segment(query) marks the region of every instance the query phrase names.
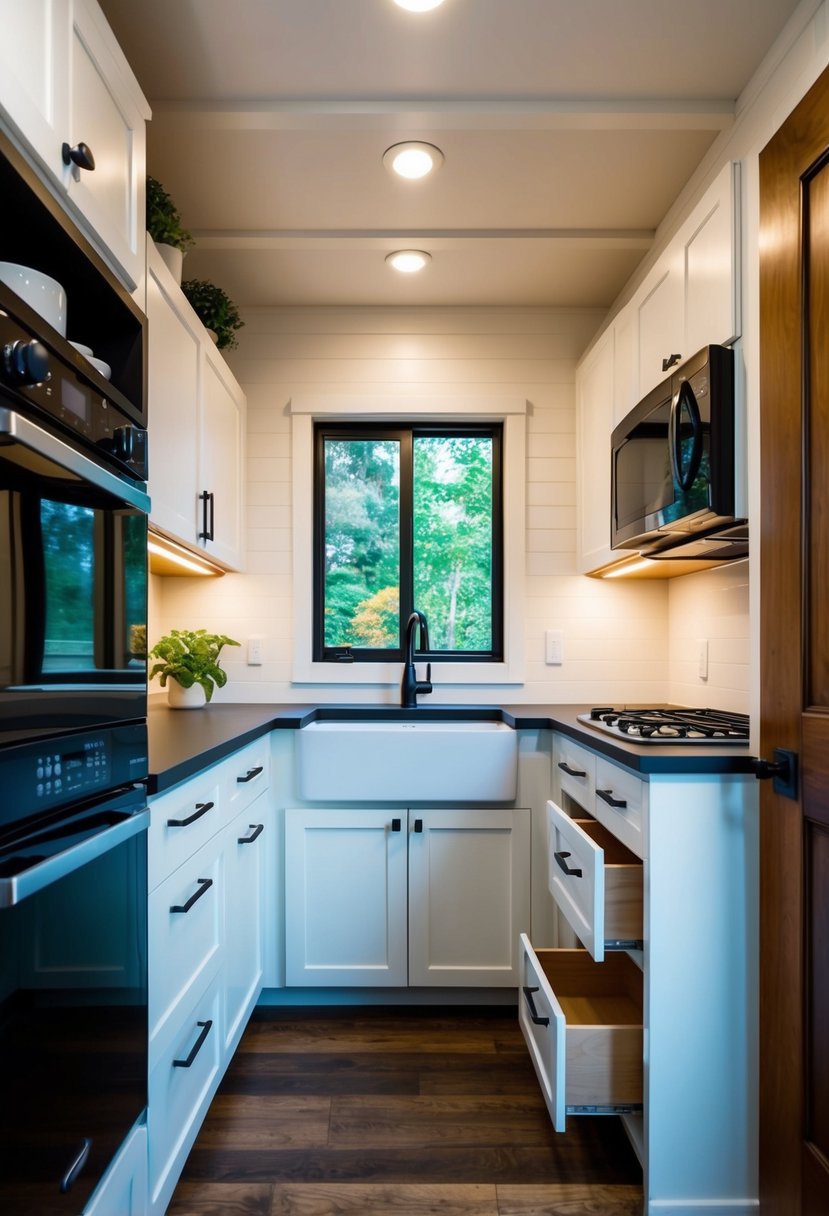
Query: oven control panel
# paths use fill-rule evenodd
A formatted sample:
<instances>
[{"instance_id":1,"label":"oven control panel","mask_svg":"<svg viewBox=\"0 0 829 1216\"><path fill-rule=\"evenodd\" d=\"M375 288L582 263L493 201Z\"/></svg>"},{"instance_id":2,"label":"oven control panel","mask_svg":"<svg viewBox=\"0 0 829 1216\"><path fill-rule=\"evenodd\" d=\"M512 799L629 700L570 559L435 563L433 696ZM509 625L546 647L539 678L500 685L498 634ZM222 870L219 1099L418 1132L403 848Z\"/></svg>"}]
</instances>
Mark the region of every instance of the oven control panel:
<instances>
[{"instance_id":1,"label":"oven control panel","mask_svg":"<svg viewBox=\"0 0 829 1216\"><path fill-rule=\"evenodd\" d=\"M0 748L0 779L4 793L0 803L0 835L7 829L14 829L27 819L79 803L114 788L146 780L148 771L146 722L142 722L80 732L54 733L43 739Z\"/></svg>"}]
</instances>

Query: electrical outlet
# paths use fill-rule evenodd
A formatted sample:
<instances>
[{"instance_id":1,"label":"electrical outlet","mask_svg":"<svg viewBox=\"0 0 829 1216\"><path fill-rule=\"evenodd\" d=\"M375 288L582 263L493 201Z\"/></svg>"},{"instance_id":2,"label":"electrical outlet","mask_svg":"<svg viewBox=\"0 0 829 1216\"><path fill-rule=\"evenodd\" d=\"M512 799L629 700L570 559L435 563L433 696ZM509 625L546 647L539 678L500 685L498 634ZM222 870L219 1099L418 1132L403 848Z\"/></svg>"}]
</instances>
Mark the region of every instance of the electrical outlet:
<instances>
[{"instance_id":1,"label":"electrical outlet","mask_svg":"<svg viewBox=\"0 0 829 1216\"><path fill-rule=\"evenodd\" d=\"M697 639L697 653L698 675L699 679L703 680L707 680L708 676L708 656L709 644L707 639Z\"/></svg>"},{"instance_id":2,"label":"electrical outlet","mask_svg":"<svg viewBox=\"0 0 829 1216\"><path fill-rule=\"evenodd\" d=\"M262 637L258 635L254 635L249 637L247 645L247 665L252 666L262 665Z\"/></svg>"},{"instance_id":3,"label":"electrical outlet","mask_svg":"<svg viewBox=\"0 0 829 1216\"><path fill-rule=\"evenodd\" d=\"M563 664L563 631L559 630L547 630L545 633L545 661L547 665L559 665Z\"/></svg>"}]
</instances>

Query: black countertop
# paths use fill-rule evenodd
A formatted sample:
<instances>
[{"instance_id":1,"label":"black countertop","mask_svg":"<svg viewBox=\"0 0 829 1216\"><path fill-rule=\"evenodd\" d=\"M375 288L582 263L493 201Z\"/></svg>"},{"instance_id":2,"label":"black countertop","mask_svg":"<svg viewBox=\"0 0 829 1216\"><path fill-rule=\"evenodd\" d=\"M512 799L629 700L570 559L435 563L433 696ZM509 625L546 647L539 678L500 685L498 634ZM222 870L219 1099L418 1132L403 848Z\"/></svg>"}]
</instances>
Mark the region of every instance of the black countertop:
<instances>
[{"instance_id":1,"label":"black countertop","mask_svg":"<svg viewBox=\"0 0 829 1216\"><path fill-rule=\"evenodd\" d=\"M576 717L590 709L588 705L421 706L414 710L402 710L396 706L289 704L217 704L193 711L170 710L164 697L151 697L148 719L149 747L149 793L160 793L274 729L298 729L315 720L500 720L516 729L550 729L559 731L643 776L662 774L751 774L751 749L730 744L681 746L645 745L620 741L583 725Z\"/></svg>"}]
</instances>

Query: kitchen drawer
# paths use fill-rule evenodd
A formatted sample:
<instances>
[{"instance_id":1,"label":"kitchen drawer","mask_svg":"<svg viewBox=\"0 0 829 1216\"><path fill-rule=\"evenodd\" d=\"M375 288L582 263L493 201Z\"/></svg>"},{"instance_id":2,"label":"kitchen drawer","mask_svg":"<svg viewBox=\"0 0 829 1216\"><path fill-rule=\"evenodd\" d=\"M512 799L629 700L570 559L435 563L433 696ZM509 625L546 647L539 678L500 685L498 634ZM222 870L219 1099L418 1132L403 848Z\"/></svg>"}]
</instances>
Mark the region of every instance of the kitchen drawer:
<instances>
[{"instance_id":1,"label":"kitchen drawer","mask_svg":"<svg viewBox=\"0 0 829 1216\"><path fill-rule=\"evenodd\" d=\"M525 934L521 935L521 989L519 996L519 1020L555 1131L564 1132L567 1114L627 1113L641 1108L643 1087L643 975L626 953L609 954L603 963L595 963L585 950L534 950Z\"/></svg>"},{"instance_id":2,"label":"kitchen drawer","mask_svg":"<svg viewBox=\"0 0 829 1216\"><path fill-rule=\"evenodd\" d=\"M222 919L224 873L222 847L224 834L209 841L150 894L149 902L149 1021L151 1056L167 1038L176 1019L180 1005L189 1001L197 988L203 988L219 964L223 930Z\"/></svg>"},{"instance_id":3,"label":"kitchen drawer","mask_svg":"<svg viewBox=\"0 0 829 1216\"><path fill-rule=\"evenodd\" d=\"M269 784L270 738L266 735L236 753L223 763L223 773L226 793L227 817L232 818L253 802Z\"/></svg>"},{"instance_id":4,"label":"kitchen drawer","mask_svg":"<svg viewBox=\"0 0 829 1216\"><path fill-rule=\"evenodd\" d=\"M185 1011L176 1032L163 1053L150 1068L148 1113L150 1193L153 1210L164 1212L192 1142L198 1131L218 1081L221 1058L222 1028L220 1024L220 991L217 978Z\"/></svg>"},{"instance_id":5,"label":"kitchen drawer","mask_svg":"<svg viewBox=\"0 0 829 1216\"><path fill-rule=\"evenodd\" d=\"M561 803L566 811L570 811L570 798L576 804L575 809L578 814L579 809L591 814L594 797L596 758L592 752L562 735L557 735L554 756L554 775L557 779L562 796Z\"/></svg>"},{"instance_id":6,"label":"kitchen drawer","mask_svg":"<svg viewBox=\"0 0 829 1216\"><path fill-rule=\"evenodd\" d=\"M549 889L561 911L581 942L597 963L604 959L606 945L618 948L640 948L643 934L643 870L642 861L595 820L577 821L568 816L553 802L547 802L550 841Z\"/></svg>"},{"instance_id":7,"label":"kitchen drawer","mask_svg":"<svg viewBox=\"0 0 829 1216\"><path fill-rule=\"evenodd\" d=\"M151 814L148 845L149 889L154 889L219 830L223 823L218 770L215 766L201 776L184 783L150 802Z\"/></svg>"},{"instance_id":8,"label":"kitchen drawer","mask_svg":"<svg viewBox=\"0 0 829 1216\"><path fill-rule=\"evenodd\" d=\"M648 784L631 772L597 755L595 766L595 800L593 806L593 814L608 830L639 857L643 858L645 854L645 821L647 809Z\"/></svg>"}]
</instances>

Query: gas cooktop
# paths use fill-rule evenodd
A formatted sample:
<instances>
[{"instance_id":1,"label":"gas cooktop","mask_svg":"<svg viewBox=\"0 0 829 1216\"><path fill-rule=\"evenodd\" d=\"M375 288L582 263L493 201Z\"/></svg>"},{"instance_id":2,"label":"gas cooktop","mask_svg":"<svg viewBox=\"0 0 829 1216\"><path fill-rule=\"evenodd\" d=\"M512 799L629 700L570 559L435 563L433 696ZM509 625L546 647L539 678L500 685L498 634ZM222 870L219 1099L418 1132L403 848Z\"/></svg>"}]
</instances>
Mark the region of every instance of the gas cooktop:
<instances>
[{"instance_id":1,"label":"gas cooktop","mask_svg":"<svg viewBox=\"0 0 829 1216\"><path fill-rule=\"evenodd\" d=\"M720 744L749 745L749 715L718 710L675 707L622 709L607 707L595 707L588 713L578 715L578 720L590 727L620 739L643 744L683 745L688 744Z\"/></svg>"}]
</instances>

